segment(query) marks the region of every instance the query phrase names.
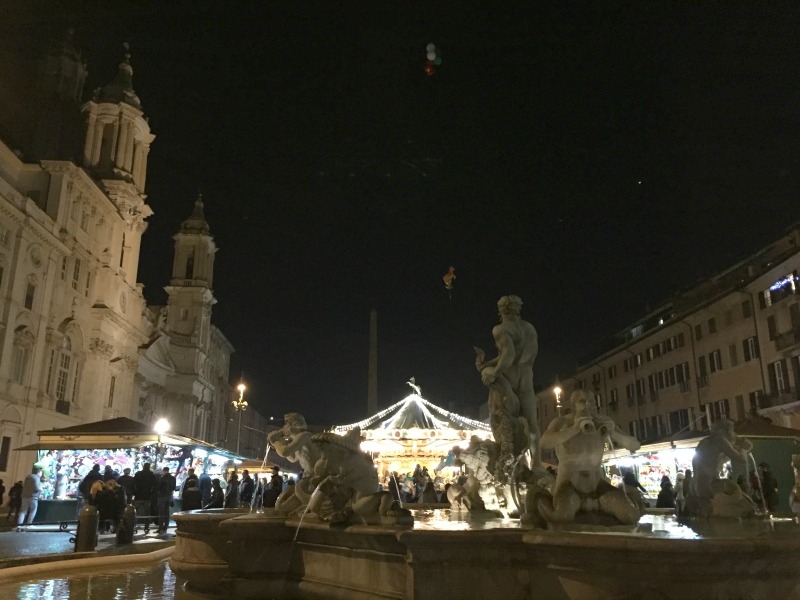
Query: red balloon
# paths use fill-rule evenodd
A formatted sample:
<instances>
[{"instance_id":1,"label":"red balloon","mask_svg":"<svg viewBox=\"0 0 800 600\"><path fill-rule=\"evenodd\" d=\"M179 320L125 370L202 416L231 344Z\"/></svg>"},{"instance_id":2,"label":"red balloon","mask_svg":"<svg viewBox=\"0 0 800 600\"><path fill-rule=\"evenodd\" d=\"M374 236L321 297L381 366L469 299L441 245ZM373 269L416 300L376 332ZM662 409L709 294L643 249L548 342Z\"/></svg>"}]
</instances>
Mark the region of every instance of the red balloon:
<instances>
[{"instance_id":1,"label":"red balloon","mask_svg":"<svg viewBox=\"0 0 800 600\"><path fill-rule=\"evenodd\" d=\"M435 67L431 64L427 64L424 68L425 73L429 76L433 75L435 72Z\"/></svg>"}]
</instances>

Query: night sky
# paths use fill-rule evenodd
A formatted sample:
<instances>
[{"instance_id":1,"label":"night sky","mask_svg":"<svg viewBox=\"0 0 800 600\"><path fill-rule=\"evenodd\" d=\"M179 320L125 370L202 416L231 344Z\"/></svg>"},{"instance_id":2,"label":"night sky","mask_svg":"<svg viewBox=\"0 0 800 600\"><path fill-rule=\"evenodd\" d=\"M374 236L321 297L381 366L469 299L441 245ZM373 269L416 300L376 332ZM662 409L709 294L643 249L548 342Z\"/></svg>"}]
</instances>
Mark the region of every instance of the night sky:
<instances>
[{"instance_id":1,"label":"night sky","mask_svg":"<svg viewBox=\"0 0 800 600\"><path fill-rule=\"evenodd\" d=\"M149 160L148 201L155 212L144 238L139 274L149 303L165 303L174 233L202 190L208 220L218 245L213 321L236 347L230 376L235 384L243 371L249 398L267 416L298 410L316 424L350 423L366 416L369 311L374 305L379 319L379 406L389 406L410 392L404 382L413 375L429 401L464 412L475 411L487 394L474 367L474 344L494 355L491 333L499 296L516 293L524 300L523 315L537 327L541 344L534 377L542 387L565 375L614 333L679 290L743 258L780 235L799 215L800 139L800 6L796 4L619 2L585 3L409 2L5 2L0 9L0 35L55 31L71 25L89 63L88 91L113 79L126 42L130 42L135 86L156 137ZM424 73L426 43L436 44L443 61L431 77ZM457 276L450 296L441 278L452 264Z\"/></svg>"}]
</instances>

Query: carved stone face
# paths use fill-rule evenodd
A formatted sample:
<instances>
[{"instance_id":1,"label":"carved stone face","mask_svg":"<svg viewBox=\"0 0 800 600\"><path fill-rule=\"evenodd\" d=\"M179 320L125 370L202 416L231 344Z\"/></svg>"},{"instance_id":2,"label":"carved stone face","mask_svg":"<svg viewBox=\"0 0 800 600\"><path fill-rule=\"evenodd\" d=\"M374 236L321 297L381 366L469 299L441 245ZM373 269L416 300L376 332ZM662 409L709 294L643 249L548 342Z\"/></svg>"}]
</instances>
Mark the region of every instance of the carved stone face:
<instances>
[{"instance_id":1,"label":"carved stone face","mask_svg":"<svg viewBox=\"0 0 800 600\"><path fill-rule=\"evenodd\" d=\"M591 414L591 405L587 396L582 390L576 390L571 397L571 402L575 416L585 416Z\"/></svg>"}]
</instances>

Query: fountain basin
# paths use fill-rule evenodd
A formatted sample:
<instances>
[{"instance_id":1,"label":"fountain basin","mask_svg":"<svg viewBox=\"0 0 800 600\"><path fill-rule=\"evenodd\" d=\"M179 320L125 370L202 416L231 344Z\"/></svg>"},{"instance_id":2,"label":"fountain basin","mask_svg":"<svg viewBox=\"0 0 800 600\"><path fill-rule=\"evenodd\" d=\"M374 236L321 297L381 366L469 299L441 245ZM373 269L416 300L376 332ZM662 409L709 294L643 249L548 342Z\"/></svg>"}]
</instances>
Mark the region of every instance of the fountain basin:
<instances>
[{"instance_id":1,"label":"fountain basin","mask_svg":"<svg viewBox=\"0 0 800 600\"><path fill-rule=\"evenodd\" d=\"M413 529L368 525L333 528L324 523L299 522L273 513L247 515L223 520L218 528L228 539L226 575L210 583L199 570L197 577L187 569L177 570L196 589L242 598L315 599L355 599L382 598L403 600L478 599L488 598L590 600L613 597L702 598L746 598L751 599L800 598L800 527L768 535L748 533L721 538L669 539L663 530L650 533L527 530L512 526L471 529L424 524ZM176 515L179 534L183 526L184 515Z\"/></svg>"},{"instance_id":2,"label":"fountain basin","mask_svg":"<svg viewBox=\"0 0 800 600\"><path fill-rule=\"evenodd\" d=\"M176 532L174 550L170 559L170 569L180 575L191 573L190 582L199 589L211 589L228 571L228 538L226 532L220 529L220 524L227 520L247 513L248 509L210 509L175 513L173 517L178 525Z\"/></svg>"}]
</instances>

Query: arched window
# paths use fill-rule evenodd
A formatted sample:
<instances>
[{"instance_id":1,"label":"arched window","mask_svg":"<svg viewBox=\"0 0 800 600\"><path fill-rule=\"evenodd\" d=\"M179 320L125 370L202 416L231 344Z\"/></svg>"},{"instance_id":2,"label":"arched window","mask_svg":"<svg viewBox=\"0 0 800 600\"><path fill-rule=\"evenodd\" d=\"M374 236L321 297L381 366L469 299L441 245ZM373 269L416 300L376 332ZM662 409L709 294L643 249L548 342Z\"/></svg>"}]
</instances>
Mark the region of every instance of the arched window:
<instances>
[{"instance_id":1,"label":"arched window","mask_svg":"<svg viewBox=\"0 0 800 600\"><path fill-rule=\"evenodd\" d=\"M56 401L56 410L64 414L69 414L70 405L77 404L82 367L81 363L73 348L73 342L69 335L65 335L62 340L60 346L51 351L50 368L48 374L47 388Z\"/></svg>"},{"instance_id":2,"label":"arched window","mask_svg":"<svg viewBox=\"0 0 800 600\"><path fill-rule=\"evenodd\" d=\"M67 390L72 359L72 346L69 337L65 336L63 340L61 348L57 355L56 370L56 380L54 392L56 399L60 401L67 401Z\"/></svg>"},{"instance_id":3,"label":"arched window","mask_svg":"<svg viewBox=\"0 0 800 600\"><path fill-rule=\"evenodd\" d=\"M14 335L14 341L12 361L12 368L11 379L16 383L22 384L27 376L29 360L34 346L35 338L29 328L25 326L21 326L16 329Z\"/></svg>"}]
</instances>

